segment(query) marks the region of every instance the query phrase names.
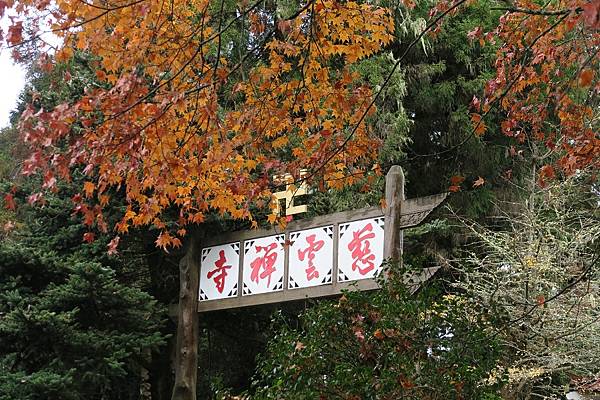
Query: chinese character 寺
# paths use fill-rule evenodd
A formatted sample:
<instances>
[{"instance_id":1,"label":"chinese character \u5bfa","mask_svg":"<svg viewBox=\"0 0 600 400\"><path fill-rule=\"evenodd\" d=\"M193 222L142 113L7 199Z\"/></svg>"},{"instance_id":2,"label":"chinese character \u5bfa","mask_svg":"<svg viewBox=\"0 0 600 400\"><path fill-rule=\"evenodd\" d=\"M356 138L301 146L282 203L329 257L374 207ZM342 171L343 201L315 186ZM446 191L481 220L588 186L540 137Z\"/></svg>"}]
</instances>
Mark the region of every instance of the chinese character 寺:
<instances>
[{"instance_id":1,"label":"chinese character \u5bfa","mask_svg":"<svg viewBox=\"0 0 600 400\"><path fill-rule=\"evenodd\" d=\"M225 277L228 275L226 270L231 268L231 265L224 265L226 261L224 250L220 250L219 255L219 259L214 263L217 268L207 273L207 278L210 279L216 274L217 274L214 278L214 282L219 293L222 293L224 288L225 282Z\"/></svg>"},{"instance_id":2,"label":"chinese character \u5bfa","mask_svg":"<svg viewBox=\"0 0 600 400\"><path fill-rule=\"evenodd\" d=\"M267 287L271 286L270 285L271 274L276 271L274 265L276 261L277 257L277 252L272 252L276 247L278 243L274 242L267 246L256 246L257 253L261 251L265 252L264 256L259 256L250 263L252 269L251 276L251 280L256 282L258 285L259 279L267 278ZM262 268L263 269L262 273L258 274Z\"/></svg>"},{"instance_id":3,"label":"chinese character \u5bfa","mask_svg":"<svg viewBox=\"0 0 600 400\"><path fill-rule=\"evenodd\" d=\"M305 250L298 249L298 258L300 261L304 261L305 257L308 259L308 268L305 270L309 281L314 278L318 278L319 274L314 265L313 261L315 257L314 253L320 250L324 246L324 241L315 241L317 235L313 234L306 237L306 240L309 245Z\"/></svg>"},{"instance_id":4,"label":"chinese character \u5bfa","mask_svg":"<svg viewBox=\"0 0 600 400\"><path fill-rule=\"evenodd\" d=\"M375 238L375 233L372 232L372 226L370 222L361 229L353 232L353 239L348 245L348 249L352 252L351 254L354 261L352 265L353 270L357 269L362 276L374 269L374 263L375 255L371 252L369 239ZM364 234L368 231L371 233Z\"/></svg>"}]
</instances>

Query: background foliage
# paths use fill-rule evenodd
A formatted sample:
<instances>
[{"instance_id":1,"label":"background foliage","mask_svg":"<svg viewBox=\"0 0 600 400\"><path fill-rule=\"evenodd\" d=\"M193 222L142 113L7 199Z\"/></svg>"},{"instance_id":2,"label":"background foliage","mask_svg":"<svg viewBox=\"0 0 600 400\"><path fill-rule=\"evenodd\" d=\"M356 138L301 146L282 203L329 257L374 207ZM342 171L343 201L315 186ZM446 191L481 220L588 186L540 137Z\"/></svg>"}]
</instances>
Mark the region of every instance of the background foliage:
<instances>
[{"instance_id":1,"label":"background foliage","mask_svg":"<svg viewBox=\"0 0 600 400\"><path fill-rule=\"evenodd\" d=\"M302 313L298 328L291 325L282 317L275 319L276 330L259 365L254 399L292 398L297 399L333 398L354 399L491 399L497 386L481 384L494 367L500 353L498 345L489 334L491 326L497 318L494 309L485 309L467 297L445 294L434 287L425 287L414 293L401 282L401 278L391 277L376 293L347 292L337 301L324 301Z\"/></svg>"}]
</instances>

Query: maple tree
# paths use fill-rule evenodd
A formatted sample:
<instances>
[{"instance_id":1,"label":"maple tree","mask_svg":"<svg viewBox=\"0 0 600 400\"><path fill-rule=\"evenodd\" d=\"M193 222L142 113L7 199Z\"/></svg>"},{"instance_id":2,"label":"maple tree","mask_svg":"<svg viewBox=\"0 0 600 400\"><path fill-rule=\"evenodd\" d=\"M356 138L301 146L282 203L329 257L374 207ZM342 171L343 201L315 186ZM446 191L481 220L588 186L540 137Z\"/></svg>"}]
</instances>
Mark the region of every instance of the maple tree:
<instances>
[{"instance_id":1,"label":"maple tree","mask_svg":"<svg viewBox=\"0 0 600 400\"><path fill-rule=\"evenodd\" d=\"M18 46L37 39L49 18L52 31L64 41L53 59L45 58L49 68L72 57L75 51L86 52L97 57L96 85L89 85L80 99L48 109L31 106L21 115L20 129L32 155L23 165L24 174L44 173L43 189L53 190L58 179L70 180L73 169L80 167L89 178L73 200L86 225L108 232L102 208L118 190L124 191L128 206L116 228L118 234L126 233L131 226L152 225L162 230L157 246L179 245L187 224L202 222L210 209L237 219L255 221L249 207L253 204L273 206L270 185L272 175L288 172L297 177L302 168L336 186L353 182L372 166L374 137L363 120L373 112L371 90L358 82L358 74L350 69L353 64L375 53L392 40L393 22L387 9L354 2L307 2L286 19L278 19L261 8L262 2L242 2L225 11L225 4L202 0L169 3L157 1L105 2L9 0L0 2L0 14L11 8L16 13L4 39L18 57ZM250 39L249 46L237 61L229 53L231 46L223 36L232 25L241 23ZM176 229L168 229L162 213L174 205L179 211ZM248 59L256 59L252 67L248 69ZM114 252L119 237L109 247Z\"/></svg>"},{"instance_id":2,"label":"maple tree","mask_svg":"<svg viewBox=\"0 0 600 400\"><path fill-rule=\"evenodd\" d=\"M116 189L124 188L128 207L117 227L118 234L126 233L130 226L153 225L162 230L157 246L179 245L187 224L203 221L208 209L256 224L249 205L272 205L270 175L290 172L298 179L302 168L336 187L356 182L370 166L375 154L369 150L378 139L370 134L364 118L374 113L371 90L360 82L352 65L374 54L392 41L393 20L388 9L352 2L308 1L286 18L265 11L260 2L217 3L206 0L175 4L149 1L87 3L73 0L55 3L28 0L0 2L0 14L11 8L17 13L3 39L18 53L19 46L39 38L40 31L49 18L53 32L62 38L63 44L54 57L57 63L68 59L78 50L98 56L96 77L102 84L90 86L79 100L47 110L31 107L23 113L20 128L33 153L23 166L27 175L42 169L45 189L53 189L57 178L69 179L74 166L81 166L90 178L74 201L86 224L107 232L102 209ZM482 101L474 96L471 115L474 135L484 135L486 116L496 107L506 115L501 132L522 142L532 139L541 141L551 153L563 151L557 164L568 174L590 164L597 166L599 149L594 95L598 90L598 0L540 4L528 0L501 5L506 12L496 28L486 33L479 27L469 33L469 39L497 44L496 77L488 82ZM420 37L449 14L474 1L439 1L429 14L434 23L426 25ZM240 25L248 39L242 55L232 57L232 44L225 35L231 27ZM176 229L168 229L162 213L173 205L180 211ZM541 168L541 178L555 176L552 166ZM450 189L459 190L457 176ZM5 196L6 204L12 204L10 194Z\"/></svg>"},{"instance_id":3,"label":"maple tree","mask_svg":"<svg viewBox=\"0 0 600 400\"><path fill-rule=\"evenodd\" d=\"M485 117L494 107L503 113L502 133L528 145L534 158L544 163L539 172L539 180L542 184L549 178L554 178L558 169L568 176L580 169L589 168L597 169L600 165L600 139L598 131L598 103L600 59L600 0L586 1L574 0L555 2L517 1L508 4L503 3L498 9L505 12L500 18L497 28L485 33L479 26L468 34L469 39L497 46L494 77L487 82L482 100L474 96L471 104L473 111L471 118L476 136L486 133ZM517 155L513 147L511 154Z\"/></svg>"}]
</instances>

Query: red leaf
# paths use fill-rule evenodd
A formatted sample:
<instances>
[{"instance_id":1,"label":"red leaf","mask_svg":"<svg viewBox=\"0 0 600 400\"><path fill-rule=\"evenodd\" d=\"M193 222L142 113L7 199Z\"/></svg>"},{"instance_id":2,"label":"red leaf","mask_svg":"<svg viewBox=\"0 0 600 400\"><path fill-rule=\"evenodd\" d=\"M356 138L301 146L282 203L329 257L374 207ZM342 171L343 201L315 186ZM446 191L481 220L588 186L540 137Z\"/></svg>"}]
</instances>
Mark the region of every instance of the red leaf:
<instances>
[{"instance_id":1,"label":"red leaf","mask_svg":"<svg viewBox=\"0 0 600 400\"><path fill-rule=\"evenodd\" d=\"M115 236L108 244L108 254L111 255L115 255L117 252L117 248L119 244L120 240L120 238L119 236Z\"/></svg>"},{"instance_id":2,"label":"red leaf","mask_svg":"<svg viewBox=\"0 0 600 400\"><path fill-rule=\"evenodd\" d=\"M459 175L455 175L450 178L450 181L451 185L448 190L452 192L456 192L460 191L460 187L461 183L466 179L464 177Z\"/></svg>"},{"instance_id":3,"label":"red leaf","mask_svg":"<svg viewBox=\"0 0 600 400\"><path fill-rule=\"evenodd\" d=\"M398 379L398 381L404 389L410 389L414 387L415 385L411 380L403 375L401 375Z\"/></svg>"},{"instance_id":4,"label":"red leaf","mask_svg":"<svg viewBox=\"0 0 600 400\"><path fill-rule=\"evenodd\" d=\"M546 185L546 179L553 179L555 176L555 172L553 167L549 165L544 165L540 170L539 176L538 179L538 183L541 187L545 187Z\"/></svg>"},{"instance_id":5,"label":"red leaf","mask_svg":"<svg viewBox=\"0 0 600 400\"><path fill-rule=\"evenodd\" d=\"M8 32L6 39L9 44L13 46L18 45L22 42L22 21L18 21L9 27Z\"/></svg>"},{"instance_id":6,"label":"red leaf","mask_svg":"<svg viewBox=\"0 0 600 400\"><path fill-rule=\"evenodd\" d=\"M554 169L552 166L548 165L544 165L540 170L540 175L543 177L549 178L551 179L555 177L555 174Z\"/></svg>"},{"instance_id":7,"label":"red leaf","mask_svg":"<svg viewBox=\"0 0 600 400\"><path fill-rule=\"evenodd\" d=\"M538 295L536 298L536 300L537 304L541 306L542 305L545 303L545 299L544 295Z\"/></svg>"},{"instance_id":8,"label":"red leaf","mask_svg":"<svg viewBox=\"0 0 600 400\"><path fill-rule=\"evenodd\" d=\"M361 342L365 339L363 331L359 329L357 329L356 331L355 329L354 335L356 336L357 340Z\"/></svg>"},{"instance_id":9,"label":"red leaf","mask_svg":"<svg viewBox=\"0 0 600 400\"><path fill-rule=\"evenodd\" d=\"M480 111L481 102L480 102L479 98L478 98L474 95L472 99L471 104L470 104L473 109L478 112Z\"/></svg>"},{"instance_id":10,"label":"red leaf","mask_svg":"<svg viewBox=\"0 0 600 400\"><path fill-rule=\"evenodd\" d=\"M291 30L291 21L289 20L280 20L278 23L278 29L285 35L287 35Z\"/></svg>"},{"instance_id":11,"label":"red leaf","mask_svg":"<svg viewBox=\"0 0 600 400\"><path fill-rule=\"evenodd\" d=\"M92 243L95 239L95 237L94 233L90 232L85 232L83 236L83 240L88 243Z\"/></svg>"},{"instance_id":12,"label":"red leaf","mask_svg":"<svg viewBox=\"0 0 600 400\"><path fill-rule=\"evenodd\" d=\"M44 201L43 200L43 194L38 192L39 193L35 193L29 196L27 200L28 204L33 205L38 202Z\"/></svg>"},{"instance_id":13,"label":"red leaf","mask_svg":"<svg viewBox=\"0 0 600 400\"><path fill-rule=\"evenodd\" d=\"M481 37L482 33L482 28L478 26L479 27L476 27L472 30L467 33L467 38L472 41L479 37Z\"/></svg>"},{"instance_id":14,"label":"red leaf","mask_svg":"<svg viewBox=\"0 0 600 400\"><path fill-rule=\"evenodd\" d=\"M474 132L477 136L481 136L485 133L486 129L486 126L482 119L481 115L477 113L473 113L472 115L471 113L471 121L473 126Z\"/></svg>"},{"instance_id":15,"label":"red leaf","mask_svg":"<svg viewBox=\"0 0 600 400\"><path fill-rule=\"evenodd\" d=\"M50 170L46 172L44 176L44 181L42 187L45 188L54 188L52 187L56 186L56 179L53 174Z\"/></svg>"},{"instance_id":16,"label":"red leaf","mask_svg":"<svg viewBox=\"0 0 600 400\"><path fill-rule=\"evenodd\" d=\"M582 6L584 23L586 26L592 29L600 29L600 0L593 0L588 3Z\"/></svg>"},{"instance_id":17,"label":"red leaf","mask_svg":"<svg viewBox=\"0 0 600 400\"><path fill-rule=\"evenodd\" d=\"M457 186L461 184L465 179L464 177L459 175L455 175L450 178L451 185Z\"/></svg>"},{"instance_id":18,"label":"red leaf","mask_svg":"<svg viewBox=\"0 0 600 400\"><path fill-rule=\"evenodd\" d=\"M15 210L16 208L16 204L14 200L14 196L11 194L9 193L4 196L5 208L9 210Z\"/></svg>"},{"instance_id":19,"label":"red leaf","mask_svg":"<svg viewBox=\"0 0 600 400\"><path fill-rule=\"evenodd\" d=\"M414 8L416 5L416 3L412 0L403 0L402 2L404 6L410 10L414 9Z\"/></svg>"},{"instance_id":20,"label":"red leaf","mask_svg":"<svg viewBox=\"0 0 600 400\"><path fill-rule=\"evenodd\" d=\"M4 15L6 7L7 9L8 7L8 3L6 1L2 0L0 0L0 17L1 19Z\"/></svg>"}]
</instances>

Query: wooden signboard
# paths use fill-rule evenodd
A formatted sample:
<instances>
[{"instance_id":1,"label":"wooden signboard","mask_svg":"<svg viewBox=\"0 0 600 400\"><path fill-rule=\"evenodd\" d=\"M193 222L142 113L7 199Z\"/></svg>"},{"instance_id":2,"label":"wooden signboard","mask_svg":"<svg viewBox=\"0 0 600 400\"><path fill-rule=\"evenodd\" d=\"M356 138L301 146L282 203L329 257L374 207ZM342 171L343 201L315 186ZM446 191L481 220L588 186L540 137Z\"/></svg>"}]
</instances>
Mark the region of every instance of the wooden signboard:
<instances>
[{"instance_id":1,"label":"wooden signboard","mask_svg":"<svg viewBox=\"0 0 600 400\"><path fill-rule=\"evenodd\" d=\"M386 179L386 210L376 207L354 210L290 222L284 231L278 229L241 231L203 240L200 256L200 274L198 312L208 311L335 295L346 289L354 287L360 290L377 289L376 278L380 272L383 259L400 257L402 243L401 229L418 225L436 207L445 199L446 194L404 200L403 189L403 176L399 167L393 167Z\"/></svg>"}]
</instances>

